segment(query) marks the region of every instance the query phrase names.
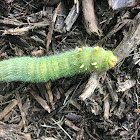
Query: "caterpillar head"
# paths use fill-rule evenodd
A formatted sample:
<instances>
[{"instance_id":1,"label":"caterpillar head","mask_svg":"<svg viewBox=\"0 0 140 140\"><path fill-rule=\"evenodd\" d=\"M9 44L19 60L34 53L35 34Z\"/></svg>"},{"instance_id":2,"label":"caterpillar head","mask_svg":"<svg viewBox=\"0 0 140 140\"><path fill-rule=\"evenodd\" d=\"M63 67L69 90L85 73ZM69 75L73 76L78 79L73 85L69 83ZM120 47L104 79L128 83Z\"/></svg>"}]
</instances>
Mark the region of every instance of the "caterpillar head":
<instances>
[{"instance_id":1,"label":"caterpillar head","mask_svg":"<svg viewBox=\"0 0 140 140\"><path fill-rule=\"evenodd\" d=\"M109 58L108 63L109 67L113 67L116 63L117 61L117 57L115 56L114 55L112 52L108 51L110 55L109 54Z\"/></svg>"},{"instance_id":2,"label":"caterpillar head","mask_svg":"<svg viewBox=\"0 0 140 140\"><path fill-rule=\"evenodd\" d=\"M117 60L117 57L116 56L112 56L111 58L110 56L109 62L109 66L112 67L116 64Z\"/></svg>"},{"instance_id":3,"label":"caterpillar head","mask_svg":"<svg viewBox=\"0 0 140 140\"><path fill-rule=\"evenodd\" d=\"M117 57L113 55L115 54L112 53L112 51L107 51L100 47L94 47L93 53L92 56L92 61L91 65L96 69L94 70L110 69L109 68L114 66L115 65L117 61Z\"/></svg>"},{"instance_id":4,"label":"caterpillar head","mask_svg":"<svg viewBox=\"0 0 140 140\"><path fill-rule=\"evenodd\" d=\"M117 61L117 57L114 55L112 51L106 51L102 48L98 47L95 47L95 51L96 50L98 55L96 55L96 58L97 62L96 60L98 67L98 69L101 70L105 68L105 69L109 69L109 68L114 66L115 65Z\"/></svg>"},{"instance_id":5,"label":"caterpillar head","mask_svg":"<svg viewBox=\"0 0 140 140\"><path fill-rule=\"evenodd\" d=\"M100 56L102 54L103 55L102 62L100 68L101 70L102 68L109 69L111 67L112 67L116 64L117 60L117 57L111 52L113 51L106 51L102 49Z\"/></svg>"}]
</instances>

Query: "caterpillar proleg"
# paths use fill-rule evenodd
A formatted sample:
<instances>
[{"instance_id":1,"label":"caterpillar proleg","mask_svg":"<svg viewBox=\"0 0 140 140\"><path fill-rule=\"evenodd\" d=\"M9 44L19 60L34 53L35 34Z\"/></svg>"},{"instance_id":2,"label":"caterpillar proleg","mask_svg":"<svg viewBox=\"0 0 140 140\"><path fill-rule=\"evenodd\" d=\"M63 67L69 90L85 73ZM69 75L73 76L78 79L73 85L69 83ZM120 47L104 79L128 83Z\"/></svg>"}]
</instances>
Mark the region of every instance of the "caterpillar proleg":
<instances>
[{"instance_id":1,"label":"caterpillar proleg","mask_svg":"<svg viewBox=\"0 0 140 140\"><path fill-rule=\"evenodd\" d=\"M110 67L114 66L117 60L117 58L113 55L112 51L106 51L102 48L98 47L82 47L84 48L79 48L75 50L67 52L57 55L55 55L47 57L19 57L11 58L7 60L4 60L0 62L0 81L7 82L15 81L32 82L46 82L49 80L53 80L58 79L64 77L74 76L75 74L89 72L95 71L99 71L103 69L107 69Z\"/></svg>"}]
</instances>

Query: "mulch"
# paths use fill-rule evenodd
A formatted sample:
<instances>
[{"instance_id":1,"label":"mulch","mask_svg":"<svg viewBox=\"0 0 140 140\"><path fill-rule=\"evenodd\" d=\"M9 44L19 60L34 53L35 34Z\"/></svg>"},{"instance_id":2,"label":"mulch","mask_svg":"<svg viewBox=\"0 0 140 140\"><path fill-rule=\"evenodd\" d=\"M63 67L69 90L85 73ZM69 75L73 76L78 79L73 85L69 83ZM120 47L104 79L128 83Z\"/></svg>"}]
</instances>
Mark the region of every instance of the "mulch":
<instances>
[{"instance_id":1,"label":"mulch","mask_svg":"<svg viewBox=\"0 0 140 140\"><path fill-rule=\"evenodd\" d=\"M29 140L33 139L40 140L90 140L140 140L140 46L140 8L139 1L135 0L131 3L128 1L124 4L111 0L101 0L97 1L89 0L76 0L72 1L66 0L17 0L2 0L0 4L0 61L16 57L28 56L35 57L55 55L67 51L73 50L76 48L86 46L99 46L112 51L117 56L118 60L117 64L112 68L106 71L94 72L92 73L78 74L72 77L66 77L56 80L52 80L44 83L10 82L0 82L0 139L6 140L8 139Z\"/></svg>"}]
</instances>

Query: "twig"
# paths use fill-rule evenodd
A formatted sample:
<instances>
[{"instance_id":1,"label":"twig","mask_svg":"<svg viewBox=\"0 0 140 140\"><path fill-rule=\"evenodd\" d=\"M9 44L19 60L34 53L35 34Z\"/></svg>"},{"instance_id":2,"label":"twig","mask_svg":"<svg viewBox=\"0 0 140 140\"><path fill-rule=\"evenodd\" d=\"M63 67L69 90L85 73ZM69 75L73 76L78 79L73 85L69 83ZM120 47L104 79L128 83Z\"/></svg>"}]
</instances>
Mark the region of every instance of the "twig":
<instances>
[{"instance_id":1,"label":"twig","mask_svg":"<svg viewBox=\"0 0 140 140\"><path fill-rule=\"evenodd\" d=\"M65 131L59 123L57 123L52 117L52 121L56 123L54 124L57 124L62 130L70 139L71 140L73 140L69 134Z\"/></svg>"},{"instance_id":2,"label":"twig","mask_svg":"<svg viewBox=\"0 0 140 140\"><path fill-rule=\"evenodd\" d=\"M46 47L46 51L50 50L49 49L49 46L51 42L53 32L54 28L54 26L58 12L61 4L61 2L60 2L54 12L52 20L50 25L48 34L46 39L47 41Z\"/></svg>"}]
</instances>

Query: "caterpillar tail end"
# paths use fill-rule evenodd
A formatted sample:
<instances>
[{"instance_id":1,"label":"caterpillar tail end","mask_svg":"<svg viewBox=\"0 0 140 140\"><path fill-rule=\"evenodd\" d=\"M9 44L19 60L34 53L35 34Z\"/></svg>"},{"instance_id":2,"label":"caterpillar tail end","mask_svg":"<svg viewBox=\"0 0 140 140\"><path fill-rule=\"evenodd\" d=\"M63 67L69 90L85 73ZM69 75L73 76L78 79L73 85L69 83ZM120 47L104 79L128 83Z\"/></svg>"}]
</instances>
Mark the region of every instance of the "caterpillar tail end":
<instances>
[{"instance_id":1,"label":"caterpillar tail end","mask_svg":"<svg viewBox=\"0 0 140 140\"><path fill-rule=\"evenodd\" d=\"M117 57L116 56L112 56L111 58L110 56L109 62L109 66L112 67L116 64L117 60Z\"/></svg>"}]
</instances>

